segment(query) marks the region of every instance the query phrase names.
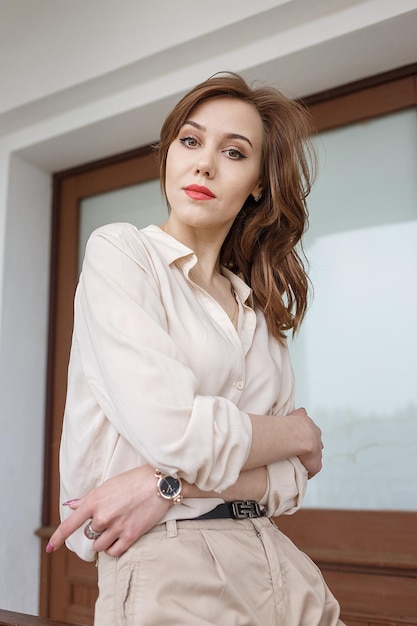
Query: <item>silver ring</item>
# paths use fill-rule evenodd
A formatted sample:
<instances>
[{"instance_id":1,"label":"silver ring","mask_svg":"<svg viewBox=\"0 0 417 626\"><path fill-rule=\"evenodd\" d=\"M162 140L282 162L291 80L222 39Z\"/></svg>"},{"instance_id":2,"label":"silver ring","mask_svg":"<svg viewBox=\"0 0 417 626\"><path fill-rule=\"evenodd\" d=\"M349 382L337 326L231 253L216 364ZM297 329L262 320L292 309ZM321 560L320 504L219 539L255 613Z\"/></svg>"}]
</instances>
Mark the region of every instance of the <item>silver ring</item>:
<instances>
[{"instance_id":1,"label":"silver ring","mask_svg":"<svg viewBox=\"0 0 417 626\"><path fill-rule=\"evenodd\" d=\"M90 522L85 526L84 530L84 534L87 538L91 540L95 540L99 538L101 536L102 532L95 531L92 527Z\"/></svg>"}]
</instances>

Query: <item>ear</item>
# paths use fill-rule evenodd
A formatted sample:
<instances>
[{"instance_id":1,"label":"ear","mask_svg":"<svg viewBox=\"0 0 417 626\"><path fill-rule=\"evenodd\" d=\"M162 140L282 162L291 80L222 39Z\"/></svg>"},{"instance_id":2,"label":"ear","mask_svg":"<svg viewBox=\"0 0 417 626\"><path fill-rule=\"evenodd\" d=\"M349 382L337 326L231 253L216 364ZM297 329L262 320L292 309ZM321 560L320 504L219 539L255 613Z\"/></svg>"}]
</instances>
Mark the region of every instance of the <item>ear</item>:
<instances>
[{"instance_id":1,"label":"ear","mask_svg":"<svg viewBox=\"0 0 417 626\"><path fill-rule=\"evenodd\" d=\"M261 199L263 190L262 187L261 182L259 181L252 191L251 194L256 202L257 202Z\"/></svg>"}]
</instances>

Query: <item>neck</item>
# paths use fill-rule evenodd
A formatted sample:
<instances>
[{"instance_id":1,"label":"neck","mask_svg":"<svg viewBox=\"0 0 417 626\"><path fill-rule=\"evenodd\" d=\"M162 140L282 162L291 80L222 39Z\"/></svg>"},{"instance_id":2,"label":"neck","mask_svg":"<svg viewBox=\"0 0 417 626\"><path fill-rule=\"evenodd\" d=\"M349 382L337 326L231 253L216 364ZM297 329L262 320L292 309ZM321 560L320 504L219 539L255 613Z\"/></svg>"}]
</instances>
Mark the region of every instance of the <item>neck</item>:
<instances>
[{"instance_id":1,"label":"neck","mask_svg":"<svg viewBox=\"0 0 417 626\"><path fill-rule=\"evenodd\" d=\"M175 221L167 220L160 228L194 251L198 261L189 272L189 278L213 297L225 311L232 323L236 327L239 309L230 281L221 273L219 258L221 247L226 235L205 230L188 228L182 224L178 226Z\"/></svg>"},{"instance_id":2,"label":"neck","mask_svg":"<svg viewBox=\"0 0 417 626\"><path fill-rule=\"evenodd\" d=\"M220 273L220 265L219 258L220 252L224 239L223 235L206 231L192 229L183 227L179 228L168 220L159 227L164 231L169 234L192 250L195 254L197 258L197 262L192 271L194 277L207 285L213 282Z\"/></svg>"}]
</instances>

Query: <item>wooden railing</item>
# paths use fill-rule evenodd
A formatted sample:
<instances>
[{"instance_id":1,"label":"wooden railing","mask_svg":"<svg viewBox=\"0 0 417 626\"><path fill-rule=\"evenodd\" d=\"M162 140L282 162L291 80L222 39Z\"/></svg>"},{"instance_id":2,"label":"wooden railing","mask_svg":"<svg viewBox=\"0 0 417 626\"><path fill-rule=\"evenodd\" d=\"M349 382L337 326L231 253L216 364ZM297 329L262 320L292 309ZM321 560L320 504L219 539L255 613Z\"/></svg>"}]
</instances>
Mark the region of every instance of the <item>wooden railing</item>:
<instances>
[{"instance_id":1,"label":"wooden railing","mask_svg":"<svg viewBox=\"0 0 417 626\"><path fill-rule=\"evenodd\" d=\"M316 509L304 509L291 516L282 516L276 520L278 526L302 551L307 553L320 568L329 587L341 605L341 619L349 626L417 626L417 566L416 541L417 513L402 511L344 511Z\"/></svg>"},{"instance_id":2,"label":"wooden railing","mask_svg":"<svg viewBox=\"0 0 417 626\"><path fill-rule=\"evenodd\" d=\"M350 613L340 615L346 626L417 626L417 618L397 618L393 619L384 617L376 617L364 614L358 614Z\"/></svg>"},{"instance_id":3,"label":"wooden railing","mask_svg":"<svg viewBox=\"0 0 417 626\"><path fill-rule=\"evenodd\" d=\"M59 621L55 621L30 615L3 610L0 609L0 626L82 626L82 625ZM388 618L375 618L370 616L355 614L342 616L346 621L346 626L412 626L417 625L417 618L400 618L393 621Z\"/></svg>"},{"instance_id":4,"label":"wooden railing","mask_svg":"<svg viewBox=\"0 0 417 626\"><path fill-rule=\"evenodd\" d=\"M0 609L0 626L79 626L81 625L71 624L67 622L58 622L34 616Z\"/></svg>"}]
</instances>

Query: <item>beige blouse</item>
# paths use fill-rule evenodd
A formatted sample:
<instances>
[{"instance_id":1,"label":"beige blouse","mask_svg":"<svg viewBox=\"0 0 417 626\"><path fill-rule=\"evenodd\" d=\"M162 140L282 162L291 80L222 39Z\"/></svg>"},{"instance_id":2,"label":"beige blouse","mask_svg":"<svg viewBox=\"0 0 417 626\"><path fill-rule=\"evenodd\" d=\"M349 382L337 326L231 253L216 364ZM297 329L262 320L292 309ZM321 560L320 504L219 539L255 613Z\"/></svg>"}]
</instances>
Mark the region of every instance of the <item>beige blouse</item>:
<instances>
[{"instance_id":1,"label":"beige blouse","mask_svg":"<svg viewBox=\"0 0 417 626\"><path fill-rule=\"evenodd\" d=\"M203 490L222 491L235 482L247 458L251 443L251 424L248 413L284 415L294 407L293 376L287 348L269 335L263 314L251 307L251 290L241 279L224 268L224 273L231 281L240 308L237 331L220 305L190 279L189 272L197 260L192 251L154 225L141 230L129 224L111 224L95 231L89 240L75 299L75 317L60 457L61 481L61 502L84 495L108 478L146 462L169 474L178 475ZM297 457L268 466L268 489L263 500L268 515L292 513L300 506L307 482L307 473ZM184 499L183 504L170 508L165 519L193 518L214 508L222 499ZM79 530L67 540L67 545L86 561L94 559L92 544ZM62 519L72 512L61 506Z\"/></svg>"}]
</instances>

